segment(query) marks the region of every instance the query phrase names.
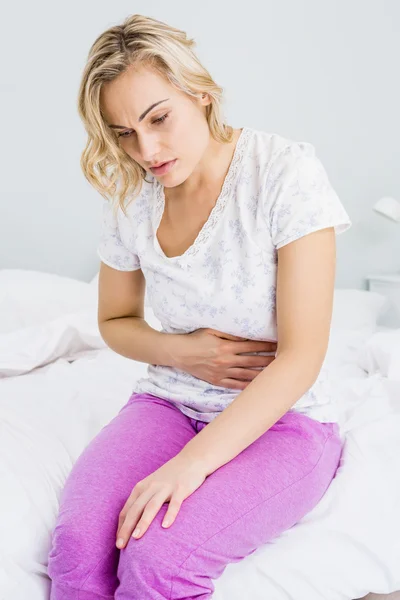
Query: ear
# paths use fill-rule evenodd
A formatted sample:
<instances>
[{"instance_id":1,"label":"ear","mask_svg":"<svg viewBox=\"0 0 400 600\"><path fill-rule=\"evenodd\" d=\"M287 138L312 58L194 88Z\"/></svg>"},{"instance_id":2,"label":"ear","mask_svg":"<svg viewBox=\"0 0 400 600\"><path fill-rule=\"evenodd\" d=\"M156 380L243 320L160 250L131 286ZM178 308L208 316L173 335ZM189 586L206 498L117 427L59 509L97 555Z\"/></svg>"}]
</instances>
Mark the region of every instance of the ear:
<instances>
[{"instance_id":1,"label":"ear","mask_svg":"<svg viewBox=\"0 0 400 600\"><path fill-rule=\"evenodd\" d=\"M211 98L209 94L207 93L202 93L200 99L200 103L204 106L206 106L210 104L211 102Z\"/></svg>"}]
</instances>

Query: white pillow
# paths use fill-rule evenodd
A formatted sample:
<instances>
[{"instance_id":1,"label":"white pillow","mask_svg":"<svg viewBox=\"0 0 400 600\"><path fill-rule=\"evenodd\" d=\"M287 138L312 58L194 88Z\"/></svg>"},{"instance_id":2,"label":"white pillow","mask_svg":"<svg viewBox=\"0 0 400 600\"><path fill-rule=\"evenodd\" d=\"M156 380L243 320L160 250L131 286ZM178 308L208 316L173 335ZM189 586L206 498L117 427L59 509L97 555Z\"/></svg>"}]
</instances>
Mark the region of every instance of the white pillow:
<instances>
[{"instance_id":1,"label":"white pillow","mask_svg":"<svg viewBox=\"0 0 400 600\"><path fill-rule=\"evenodd\" d=\"M0 334L7 333L20 329L48 322L62 316L91 306L97 302L97 289L85 282L54 274L31 270L13 269L2 269L0 273Z\"/></svg>"},{"instance_id":2,"label":"white pillow","mask_svg":"<svg viewBox=\"0 0 400 600\"><path fill-rule=\"evenodd\" d=\"M385 296L377 293L364 290L354 289L335 289L332 320L332 329L337 329L357 331L376 330L378 320L387 304L387 300Z\"/></svg>"},{"instance_id":3,"label":"white pillow","mask_svg":"<svg viewBox=\"0 0 400 600\"><path fill-rule=\"evenodd\" d=\"M352 369L359 366L359 355L367 341L378 328L378 320L384 309L386 302L386 298L380 294L364 290L352 289L335 289L329 344L327 349L326 362L336 368L340 367L344 375L343 368Z\"/></svg>"}]
</instances>

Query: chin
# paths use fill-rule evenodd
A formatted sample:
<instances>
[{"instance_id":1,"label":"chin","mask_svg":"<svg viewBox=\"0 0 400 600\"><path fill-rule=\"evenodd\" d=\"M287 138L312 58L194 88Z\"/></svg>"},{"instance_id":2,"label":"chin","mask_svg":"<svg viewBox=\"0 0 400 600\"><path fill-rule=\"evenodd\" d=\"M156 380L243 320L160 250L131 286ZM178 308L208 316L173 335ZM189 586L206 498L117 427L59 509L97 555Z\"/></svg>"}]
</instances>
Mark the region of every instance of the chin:
<instances>
[{"instance_id":1,"label":"chin","mask_svg":"<svg viewBox=\"0 0 400 600\"><path fill-rule=\"evenodd\" d=\"M159 180L163 185L164 187L169 188L176 187L180 185L185 182L188 176L184 177L180 176L176 173L167 173L165 177L160 177Z\"/></svg>"},{"instance_id":2,"label":"chin","mask_svg":"<svg viewBox=\"0 0 400 600\"><path fill-rule=\"evenodd\" d=\"M177 186L178 185L180 184L166 182L162 182L163 187L168 188L173 188Z\"/></svg>"}]
</instances>

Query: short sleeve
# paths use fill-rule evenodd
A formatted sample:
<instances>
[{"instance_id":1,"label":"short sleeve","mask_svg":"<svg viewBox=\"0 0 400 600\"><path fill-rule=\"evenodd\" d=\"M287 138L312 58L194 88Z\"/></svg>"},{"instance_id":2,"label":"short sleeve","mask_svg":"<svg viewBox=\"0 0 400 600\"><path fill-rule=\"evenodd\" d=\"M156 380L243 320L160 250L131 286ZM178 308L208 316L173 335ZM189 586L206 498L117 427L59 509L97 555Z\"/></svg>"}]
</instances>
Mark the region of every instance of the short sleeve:
<instances>
[{"instance_id":1,"label":"short sleeve","mask_svg":"<svg viewBox=\"0 0 400 600\"><path fill-rule=\"evenodd\" d=\"M343 233L351 227L351 220L330 182L326 170L317 156L313 145L309 143L293 143L280 152L271 165L266 177L266 187L264 191L265 215L270 227L272 242L277 249L312 232L333 226L336 234Z\"/></svg>"},{"instance_id":2,"label":"short sleeve","mask_svg":"<svg viewBox=\"0 0 400 600\"><path fill-rule=\"evenodd\" d=\"M122 271L132 271L140 269L140 262L138 257L132 250L127 248L122 241L117 217L110 202L104 201L103 208L101 230L99 242L97 248L97 254L102 262L115 269Z\"/></svg>"}]
</instances>

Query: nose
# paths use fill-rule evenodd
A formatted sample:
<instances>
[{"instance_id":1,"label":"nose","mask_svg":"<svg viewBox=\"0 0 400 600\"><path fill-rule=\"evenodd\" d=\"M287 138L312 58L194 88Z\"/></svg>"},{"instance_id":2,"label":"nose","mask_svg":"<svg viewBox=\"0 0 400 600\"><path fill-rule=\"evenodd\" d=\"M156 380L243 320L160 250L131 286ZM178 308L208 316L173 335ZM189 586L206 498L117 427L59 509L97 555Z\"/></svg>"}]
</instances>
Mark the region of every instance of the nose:
<instances>
[{"instance_id":1,"label":"nose","mask_svg":"<svg viewBox=\"0 0 400 600\"><path fill-rule=\"evenodd\" d=\"M138 135L138 147L140 155L144 163L151 164L157 162L159 154L160 145L156 134L152 132L144 134Z\"/></svg>"}]
</instances>

